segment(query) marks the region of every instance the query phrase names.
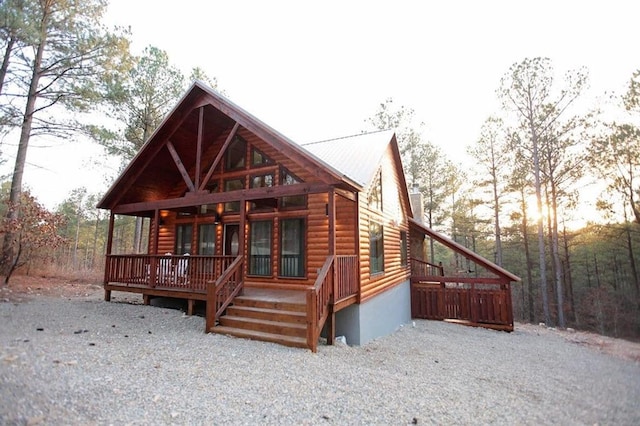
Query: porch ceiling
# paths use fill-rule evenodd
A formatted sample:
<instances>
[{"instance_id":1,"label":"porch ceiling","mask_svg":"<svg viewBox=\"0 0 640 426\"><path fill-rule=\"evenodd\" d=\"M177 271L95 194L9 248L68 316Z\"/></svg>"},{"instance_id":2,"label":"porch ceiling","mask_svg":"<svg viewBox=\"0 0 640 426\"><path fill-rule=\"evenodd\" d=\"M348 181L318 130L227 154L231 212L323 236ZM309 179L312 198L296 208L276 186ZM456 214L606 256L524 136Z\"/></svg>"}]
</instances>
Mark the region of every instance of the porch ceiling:
<instances>
[{"instance_id":1,"label":"porch ceiling","mask_svg":"<svg viewBox=\"0 0 640 426\"><path fill-rule=\"evenodd\" d=\"M181 122L173 114L160 130L148 143L149 147L143 148L132 164L136 164L136 168L129 170L127 182L118 195L117 204L127 204L137 202L150 202L169 198L187 190L187 185L182 177L167 145L170 142L188 173L191 181L195 181L199 116L199 108L195 108L185 114ZM203 109L203 135L202 144L204 157L213 149L216 141L221 135L229 132L235 123L232 119L210 105L205 105ZM208 170L200 170L202 176ZM171 131L165 130L171 127Z\"/></svg>"}]
</instances>

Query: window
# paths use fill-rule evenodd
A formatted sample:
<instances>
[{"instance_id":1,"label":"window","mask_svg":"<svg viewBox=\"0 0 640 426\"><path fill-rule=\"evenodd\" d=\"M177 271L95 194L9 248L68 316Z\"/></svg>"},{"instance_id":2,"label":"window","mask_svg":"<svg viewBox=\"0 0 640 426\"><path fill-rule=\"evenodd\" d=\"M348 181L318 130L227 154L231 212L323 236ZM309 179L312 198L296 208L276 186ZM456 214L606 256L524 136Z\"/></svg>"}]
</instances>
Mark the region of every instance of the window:
<instances>
[{"instance_id":1,"label":"window","mask_svg":"<svg viewBox=\"0 0 640 426\"><path fill-rule=\"evenodd\" d=\"M198 255L215 255L215 224L203 224L198 226Z\"/></svg>"},{"instance_id":2,"label":"window","mask_svg":"<svg viewBox=\"0 0 640 426\"><path fill-rule=\"evenodd\" d=\"M245 162L246 152L246 142L239 136L235 136L227 149L225 159L225 170L234 170L241 169L245 168L246 160Z\"/></svg>"},{"instance_id":3,"label":"window","mask_svg":"<svg viewBox=\"0 0 640 426\"><path fill-rule=\"evenodd\" d=\"M373 274L379 273L384 271L384 254L383 231L383 226L374 222L370 222L369 228L370 250L369 256L370 260L370 273Z\"/></svg>"},{"instance_id":4,"label":"window","mask_svg":"<svg viewBox=\"0 0 640 426\"><path fill-rule=\"evenodd\" d=\"M304 277L305 273L305 219L283 219L280 223L280 276L287 277Z\"/></svg>"},{"instance_id":5,"label":"window","mask_svg":"<svg viewBox=\"0 0 640 426\"><path fill-rule=\"evenodd\" d=\"M400 245L401 265L403 266L407 266L408 262L407 241L407 232L405 231L401 231L400 234Z\"/></svg>"},{"instance_id":6,"label":"window","mask_svg":"<svg viewBox=\"0 0 640 426\"><path fill-rule=\"evenodd\" d=\"M274 174L266 174L264 175L251 176L250 183L250 188L272 187L274 183Z\"/></svg>"},{"instance_id":7,"label":"window","mask_svg":"<svg viewBox=\"0 0 640 426\"><path fill-rule=\"evenodd\" d=\"M175 253L175 254L179 255L183 255L187 253L191 254L191 251L193 227L191 224L176 225Z\"/></svg>"},{"instance_id":8,"label":"window","mask_svg":"<svg viewBox=\"0 0 640 426\"><path fill-rule=\"evenodd\" d=\"M251 154L251 166L253 167L267 165L272 164L272 161L260 151L258 149L254 148L253 147Z\"/></svg>"},{"instance_id":9,"label":"window","mask_svg":"<svg viewBox=\"0 0 640 426\"><path fill-rule=\"evenodd\" d=\"M244 179L233 179L231 180L226 180L224 183L224 191L227 192L231 191L244 189ZM233 201L231 202L226 202L224 208L224 212L238 212L240 209L240 201Z\"/></svg>"},{"instance_id":10,"label":"window","mask_svg":"<svg viewBox=\"0 0 640 426\"><path fill-rule=\"evenodd\" d=\"M382 183L381 170L377 174L376 178L372 185L368 198L368 203L370 208L382 211L383 206L382 201Z\"/></svg>"},{"instance_id":11,"label":"window","mask_svg":"<svg viewBox=\"0 0 640 426\"><path fill-rule=\"evenodd\" d=\"M249 264L249 275L271 276L271 258L272 236L272 221L257 221L250 224Z\"/></svg>"},{"instance_id":12,"label":"window","mask_svg":"<svg viewBox=\"0 0 640 426\"><path fill-rule=\"evenodd\" d=\"M282 208L297 208L306 206L306 195L295 195L293 196L285 196L280 199L280 204ZM301 183L301 181L285 169L282 169L281 174L281 185L291 185Z\"/></svg>"}]
</instances>

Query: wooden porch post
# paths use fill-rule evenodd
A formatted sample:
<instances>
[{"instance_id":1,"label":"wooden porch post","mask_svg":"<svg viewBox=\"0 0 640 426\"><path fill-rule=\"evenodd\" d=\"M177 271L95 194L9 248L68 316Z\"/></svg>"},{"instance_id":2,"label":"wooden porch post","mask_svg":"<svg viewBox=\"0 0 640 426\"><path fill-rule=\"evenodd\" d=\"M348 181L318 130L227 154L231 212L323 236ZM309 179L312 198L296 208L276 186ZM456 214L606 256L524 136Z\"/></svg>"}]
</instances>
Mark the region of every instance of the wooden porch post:
<instances>
[{"instance_id":1,"label":"wooden porch post","mask_svg":"<svg viewBox=\"0 0 640 426\"><path fill-rule=\"evenodd\" d=\"M328 315L327 334L327 344L333 345L335 340L336 330L335 310L334 308L338 291L337 287L338 283L337 274L337 270L335 261L336 247L335 218L336 213L335 208L335 195L334 190L332 187L328 193L328 204L329 250L329 256L334 257L331 274L332 274L332 292L329 316Z\"/></svg>"},{"instance_id":2,"label":"wooden porch post","mask_svg":"<svg viewBox=\"0 0 640 426\"><path fill-rule=\"evenodd\" d=\"M158 254L159 241L159 237L160 221L161 220L160 216L159 209L155 209L154 214L154 231L153 250L153 254Z\"/></svg>"},{"instance_id":3,"label":"wooden porch post","mask_svg":"<svg viewBox=\"0 0 640 426\"><path fill-rule=\"evenodd\" d=\"M246 217L246 201L243 197L240 202L240 212L239 235L239 245L240 245L238 254L243 256L243 259L247 259L248 252L247 241L245 237ZM248 261L244 261L241 269L243 270L239 271L241 281L245 279L245 267L248 271ZM244 285L239 294L243 294Z\"/></svg>"},{"instance_id":4,"label":"wooden porch post","mask_svg":"<svg viewBox=\"0 0 640 426\"><path fill-rule=\"evenodd\" d=\"M103 284L107 286L110 275L109 267L110 261L109 257L112 252L113 239L114 221L114 214L112 210L110 213L108 233L108 237L106 249L105 264L105 268ZM110 301L111 295L111 290L105 289L104 298L105 301Z\"/></svg>"}]
</instances>

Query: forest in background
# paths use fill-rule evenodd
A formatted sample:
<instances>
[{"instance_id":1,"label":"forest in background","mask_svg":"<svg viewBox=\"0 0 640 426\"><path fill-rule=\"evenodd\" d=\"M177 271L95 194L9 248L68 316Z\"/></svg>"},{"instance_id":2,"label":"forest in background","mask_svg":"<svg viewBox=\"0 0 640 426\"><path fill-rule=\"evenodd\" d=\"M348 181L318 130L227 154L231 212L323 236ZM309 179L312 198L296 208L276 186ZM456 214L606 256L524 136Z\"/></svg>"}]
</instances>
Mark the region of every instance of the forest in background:
<instances>
[{"instance_id":1,"label":"forest in background","mask_svg":"<svg viewBox=\"0 0 640 426\"><path fill-rule=\"evenodd\" d=\"M466 153L461 150L459 158L449 158L433 143L422 136L430 117L419 117L410 106L395 105L393 99L384 100L361 130L396 128L408 185L423 193L425 223L523 278L513 285L514 317L521 321L590 330L617 337L640 339L640 287L637 254L640 249L640 120L640 70L629 77L627 92L609 95L606 104L584 105L580 98L588 84L588 70L555 70L549 58L526 58L506 70L495 92L503 107L486 120L475 141L466 141ZM149 45L140 56L131 54L127 30L105 28L97 24L107 5L105 1L52 1L6 0L0 4L0 36L3 58L0 70L0 128L4 140L13 140L20 147L13 175L2 177L2 274L7 280L14 273L93 277L100 282L104 261L108 214L95 208L102 194L91 194L79 186L51 212L42 206L21 183L30 139L45 136L66 139L82 137L104 147L104 155L126 165L194 79L200 79L217 89L217 82L199 67L184 75L161 48ZM144 252L146 248L148 222L126 217L116 217L114 253ZM433 263L443 262L446 269L474 275L474 268L433 243L430 251ZM586 210L587 201L598 207ZM0 150L0 161L6 161Z\"/></svg>"}]
</instances>

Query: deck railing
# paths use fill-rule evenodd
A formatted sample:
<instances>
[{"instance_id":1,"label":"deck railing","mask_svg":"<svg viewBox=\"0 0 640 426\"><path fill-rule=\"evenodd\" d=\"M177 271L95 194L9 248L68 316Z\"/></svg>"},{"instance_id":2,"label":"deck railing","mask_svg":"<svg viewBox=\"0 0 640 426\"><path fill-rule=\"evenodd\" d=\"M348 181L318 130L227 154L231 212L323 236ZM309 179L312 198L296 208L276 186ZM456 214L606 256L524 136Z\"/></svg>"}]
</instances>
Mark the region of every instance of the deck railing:
<instances>
[{"instance_id":1,"label":"deck railing","mask_svg":"<svg viewBox=\"0 0 640 426\"><path fill-rule=\"evenodd\" d=\"M335 256L330 256L326 261L322 268L314 285L307 293L307 345L313 352L317 352L318 339L325 322L329 314L330 302L333 295L333 267Z\"/></svg>"},{"instance_id":2,"label":"deck railing","mask_svg":"<svg viewBox=\"0 0 640 426\"><path fill-rule=\"evenodd\" d=\"M416 259L412 259L411 296L411 309L413 318L444 320L448 319L462 321L473 325L486 326L513 331L513 315L510 282L494 277L445 276L442 265L435 265Z\"/></svg>"},{"instance_id":3,"label":"deck railing","mask_svg":"<svg viewBox=\"0 0 640 426\"><path fill-rule=\"evenodd\" d=\"M206 292L208 282L215 281L229 266L234 260L234 256L215 256L187 255L183 256L173 255L157 255L141 254L139 255L107 255L105 274L105 283L117 283L129 286L176 289L197 292Z\"/></svg>"},{"instance_id":4,"label":"deck railing","mask_svg":"<svg viewBox=\"0 0 640 426\"><path fill-rule=\"evenodd\" d=\"M209 282L207 286L206 313L206 319L205 332L208 333L215 324L215 322L238 294L242 291L243 285L243 275L244 257L241 255L235 259L218 279L214 282Z\"/></svg>"},{"instance_id":5,"label":"deck railing","mask_svg":"<svg viewBox=\"0 0 640 426\"><path fill-rule=\"evenodd\" d=\"M429 276L444 276L444 269L442 263L438 264L438 265L414 258L411 258L411 270L412 276L422 276L420 277Z\"/></svg>"},{"instance_id":6,"label":"deck railing","mask_svg":"<svg viewBox=\"0 0 640 426\"><path fill-rule=\"evenodd\" d=\"M337 302L357 294L359 290L359 281L358 277L359 273L358 268L358 256L354 255L339 255L335 257L334 278L334 287L335 291L334 296L334 301Z\"/></svg>"},{"instance_id":7,"label":"deck railing","mask_svg":"<svg viewBox=\"0 0 640 426\"><path fill-rule=\"evenodd\" d=\"M338 256L334 255L328 257L320 271L313 287L307 293L307 344L312 351L316 353L318 339L326 321L331 313L332 305L339 301L357 294L359 289L358 270L358 256Z\"/></svg>"}]
</instances>

